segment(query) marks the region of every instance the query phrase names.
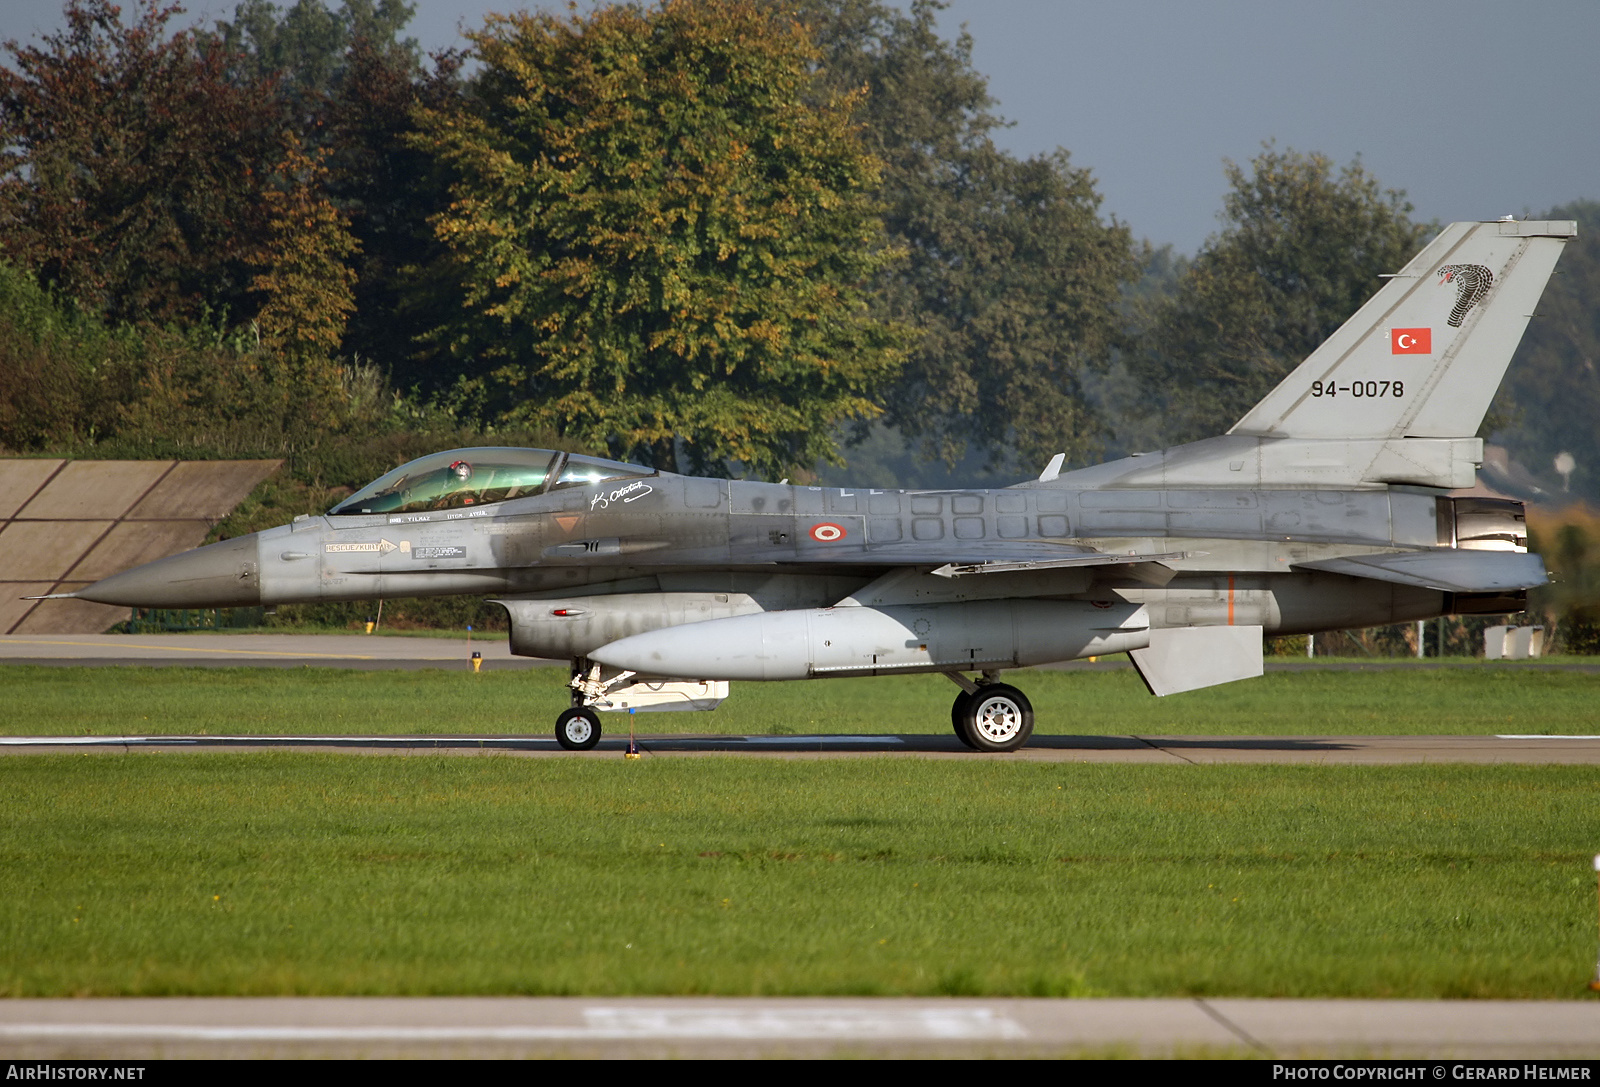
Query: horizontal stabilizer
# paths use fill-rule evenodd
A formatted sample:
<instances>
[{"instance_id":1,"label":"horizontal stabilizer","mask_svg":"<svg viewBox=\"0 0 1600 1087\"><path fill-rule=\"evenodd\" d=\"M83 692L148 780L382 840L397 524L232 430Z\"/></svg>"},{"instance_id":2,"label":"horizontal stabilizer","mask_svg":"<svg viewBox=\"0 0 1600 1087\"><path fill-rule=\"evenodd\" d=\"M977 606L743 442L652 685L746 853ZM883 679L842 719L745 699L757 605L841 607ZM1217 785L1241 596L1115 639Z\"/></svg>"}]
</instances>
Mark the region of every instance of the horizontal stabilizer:
<instances>
[{"instance_id":1,"label":"horizontal stabilizer","mask_svg":"<svg viewBox=\"0 0 1600 1087\"><path fill-rule=\"evenodd\" d=\"M1152 694L1160 697L1263 675L1263 628L1258 625L1151 629L1149 646L1128 652L1134 667Z\"/></svg>"},{"instance_id":2,"label":"horizontal stabilizer","mask_svg":"<svg viewBox=\"0 0 1600 1087\"><path fill-rule=\"evenodd\" d=\"M1525 589L1544 584L1548 580L1540 555L1511 551L1445 549L1369 555L1318 560L1296 564L1296 569L1312 569L1418 587L1461 593L1493 592Z\"/></svg>"}]
</instances>

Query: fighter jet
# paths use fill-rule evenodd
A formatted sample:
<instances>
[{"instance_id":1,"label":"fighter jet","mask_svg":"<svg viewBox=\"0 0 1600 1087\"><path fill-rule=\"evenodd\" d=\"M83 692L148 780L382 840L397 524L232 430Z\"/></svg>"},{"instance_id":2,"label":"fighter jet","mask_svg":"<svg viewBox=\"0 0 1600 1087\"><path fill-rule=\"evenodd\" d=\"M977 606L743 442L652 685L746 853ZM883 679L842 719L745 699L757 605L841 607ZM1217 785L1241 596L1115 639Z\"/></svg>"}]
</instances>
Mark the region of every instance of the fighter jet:
<instances>
[{"instance_id":1,"label":"fighter jet","mask_svg":"<svg viewBox=\"0 0 1600 1087\"><path fill-rule=\"evenodd\" d=\"M955 735L976 751L1010 752L1029 740L1035 715L1024 693L999 679L1004 670L1125 651L1152 693L1161 697L1262 674L1262 635L1303 634L1454 615L1515 613L1546 576L1540 557L1529 553L1521 503L1449 494L1473 484L1484 450L1476 433L1574 222L1498 221L1451 224L1225 435L1066 473L1058 454L1036 479L1001 489L929 491L821 487L688 477L591 457L527 448L453 449L401 465L321 515L140 566L66 595L114 605L192 608L458 594L490 595L508 611L513 653L571 661L571 704L556 719L556 738L568 749L592 748L601 736L600 712L712 709L728 696L728 683L939 672L960 687L951 709Z\"/></svg>"}]
</instances>

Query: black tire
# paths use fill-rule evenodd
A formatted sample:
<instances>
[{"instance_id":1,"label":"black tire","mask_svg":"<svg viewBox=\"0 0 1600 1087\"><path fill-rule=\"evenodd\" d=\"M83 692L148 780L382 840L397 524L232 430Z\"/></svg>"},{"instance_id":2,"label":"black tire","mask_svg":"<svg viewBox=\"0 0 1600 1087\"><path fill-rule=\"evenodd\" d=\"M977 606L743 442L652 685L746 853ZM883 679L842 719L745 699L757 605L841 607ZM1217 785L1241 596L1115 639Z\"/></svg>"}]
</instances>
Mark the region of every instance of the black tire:
<instances>
[{"instance_id":1,"label":"black tire","mask_svg":"<svg viewBox=\"0 0 1600 1087\"><path fill-rule=\"evenodd\" d=\"M600 740L602 731L597 713L585 707L575 707L564 711L557 718L555 734L559 745L568 750L588 750L594 748Z\"/></svg>"},{"instance_id":2,"label":"black tire","mask_svg":"<svg viewBox=\"0 0 1600 1087\"><path fill-rule=\"evenodd\" d=\"M962 723L973 747L982 752L1010 752L1022 747L1031 736L1034 720L1032 705L1020 690L1005 684L981 685L977 693L965 697L962 716Z\"/></svg>"},{"instance_id":3,"label":"black tire","mask_svg":"<svg viewBox=\"0 0 1600 1087\"><path fill-rule=\"evenodd\" d=\"M953 730L956 736L965 747L976 750L977 748L969 733L966 719L969 712L968 705L973 695L961 690L957 695L952 705L951 712L951 719Z\"/></svg>"}]
</instances>

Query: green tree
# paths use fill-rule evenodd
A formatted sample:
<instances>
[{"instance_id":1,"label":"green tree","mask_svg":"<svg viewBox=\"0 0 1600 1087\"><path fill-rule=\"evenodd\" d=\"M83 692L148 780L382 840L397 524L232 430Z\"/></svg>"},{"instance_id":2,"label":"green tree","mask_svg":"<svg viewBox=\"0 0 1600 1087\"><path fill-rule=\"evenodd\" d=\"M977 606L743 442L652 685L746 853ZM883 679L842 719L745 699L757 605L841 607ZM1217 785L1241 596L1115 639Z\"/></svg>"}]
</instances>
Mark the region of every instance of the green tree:
<instances>
[{"instance_id":1,"label":"green tree","mask_svg":"<svg viewBox=\"0 0 1600 1087\"><path fill-rule=\"evenodd\" d=\"M888 233L907 258L881 272L875 291L880 313L913 329L913 345L900 379L887 393L885 421L916 441L923 455L953 464L970 450L981 451L996 467L1019 457L1029 464L1062 450L1079 461L1095 450L1104 428L1083 396L1082 380L1106 365L1119 338L1118 290L1138 273L1128 229L1099 219L1099 196L1088 171L1072 165L1065 151L1021 161L997 148L991 134L1004 123L994 112L985 77L971 67L971 39L964 33L951 43L937 33L938 2L917 0L906 13L873 0L806 0L799 5L824 54L818 82L827 92L868 89L860 114L867 144L885 163L880 191Z\"/></svg>"},{"instance_id":2,"label":"green tree","mask_svg":"<svg viewBox=\"0 0 1600 1087\"><path fill-rule=\"evenodd\" d=\"M1383 190L1358 160L1336 171L1325 155L1304 155L1268 144L1246 170L1229 161L1225 168L1230 190L1224 199L1222 231L1210 238L1182 275L1174 294L1157 301L1143 345L1129 364L1161 420L1156 428L1169 445L1224 432L1381 287L1381 274L1397 271L1420 249L1434 228L1410 221L1411 206L1400 191Z\"/></svg>"},{"instance_id":3,"label":"green tree","mask_svg":"<svg viewBox=\"0 0 1600 1087\"><path fill-rule=\"evenodd\" d=\"M864 286L890 259L871 200L879 168L857 139L848 95L805 102L816 54L801 24L767 5L734 0L670 0L658 8L606 7L587 14L495 16L473 37L482 66L460 111L425 110L422 141L455 172L451 206L434 221L464 292L464 315L435 334L496 414L674 468L679 443L696 471L738 462L758 474L783 474L832 455L835 424L875 413L872 398L898 362L893 330L868 314Z\"/></svg>"},{"instance_id":4,"label":"green tree","mask_svg":"<svg viewBox=\"0 0 1600 1087\"><path fill-rule=\"evenodd\" d=\"M130 330L110 330L68 300L41 287L30 273L0 260L0 452L21 453L79 449L114 431L119 419L119 407L136 396L144 363L140 338Z\"/></svg>"},{"instance_id":5,"label":"green tree","mask_svg":"<svg viewBox=\"0 0 1600 1087\"><path fill-rule=\"evenodd\" d=\"M15 65L0 68L0 234L7 256L93 311L115 320L193 320L208 312L249 313L250 261L267 229L262 194L279 154L282 115L270 97L228 79L226 54L183 29L169 36L166 25L180 9L138 0L133 23L124 26L120 9L106 0L68 0L66 28L33 47L6 43Z\"/></svg>"},{"instance_id":6,"label":"green tree","mask_svg":"<svg viewBox=\"0 0 1600 1087\"><path fill-rule=\"evenodd\" d=\"M242 0L235 8L232 20L216 20L213 30L201 36L219 43L229 58L233 80L244 85L260 85L270 81L310 119L314 119L327 99L332 97L352 73L351 54L358 42L380 50L397 52L414 68L420 54L416 40L399 36L415 12L415 5L401 0L346 0L335 12L321 0L299 0L284 9L269 0Z\"/></svg>"}]
</instances>

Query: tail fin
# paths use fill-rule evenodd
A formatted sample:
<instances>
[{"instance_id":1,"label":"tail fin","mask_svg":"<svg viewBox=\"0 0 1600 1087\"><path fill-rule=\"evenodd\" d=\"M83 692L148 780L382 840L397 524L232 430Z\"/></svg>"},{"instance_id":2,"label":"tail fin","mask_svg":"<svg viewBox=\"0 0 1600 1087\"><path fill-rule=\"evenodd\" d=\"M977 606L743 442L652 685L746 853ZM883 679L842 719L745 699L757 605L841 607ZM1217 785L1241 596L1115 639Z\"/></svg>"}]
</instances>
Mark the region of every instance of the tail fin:
<instances>
[{"instance_id":1,"label":"tail fin","mask_svg":"<svg viewBox=\"0 0 1600 1087\"><path fill-rule=\"evenodd\" d=\"M1282 438L1389 439L1412 437L1463 438L1475 436L1566 241L1577 233L1573 221L1500 221L1452 223L1231 430L1229 434Z\"/></svg>"}]
</instances>

